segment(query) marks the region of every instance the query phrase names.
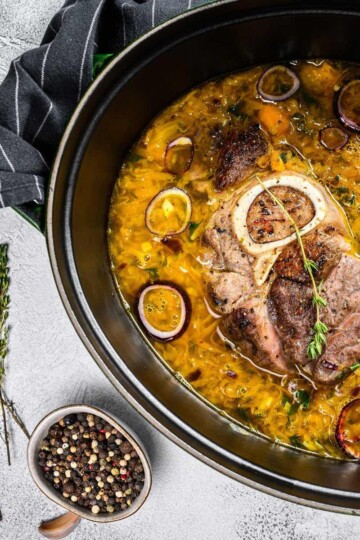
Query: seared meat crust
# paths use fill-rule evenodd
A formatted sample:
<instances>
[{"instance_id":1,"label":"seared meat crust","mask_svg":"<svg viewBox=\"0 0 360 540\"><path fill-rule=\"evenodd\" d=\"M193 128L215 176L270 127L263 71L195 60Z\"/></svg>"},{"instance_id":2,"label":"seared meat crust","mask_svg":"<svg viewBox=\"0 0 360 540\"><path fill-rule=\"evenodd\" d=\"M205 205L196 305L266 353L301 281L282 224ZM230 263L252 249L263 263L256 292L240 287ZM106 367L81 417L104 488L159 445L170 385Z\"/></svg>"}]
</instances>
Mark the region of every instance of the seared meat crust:
<instances>
[{"instance_id":1,"label":"seared meat crust","mask_svg":"<svg viewBox=\"0 0 360 540\"><path fill-rule=\"evenodd\" d=\"M313 272L317 280L324 280L334 267L338 264L341 255L341 251L338 239L338 235L334 227L330 229L328 226L327 231L319 229L315 232L308 235L303 238L305 253L308 259L315 262L318 269ZM275 271L281 277L293 280L302 283L310 283L310 279L309 274L304 267L303 260L300 247L298 242L293 242L284 249L278 258L275 264Z\"/></svg>"},{"instance_id":2,"label":"seared meat crust","mask_svg":"<svg viewBox=\"0 0 360 540\"><path fill-rule=\"evenodd\" d=\"M225 140L220 154L219 163L216 180L216 188L221 191L235 184L251 174L255 168L257 160L262 156L266 154L268 150L268 144L257 125L253 125L242 131L231 131Z\"/></svg>"}]
</instances>

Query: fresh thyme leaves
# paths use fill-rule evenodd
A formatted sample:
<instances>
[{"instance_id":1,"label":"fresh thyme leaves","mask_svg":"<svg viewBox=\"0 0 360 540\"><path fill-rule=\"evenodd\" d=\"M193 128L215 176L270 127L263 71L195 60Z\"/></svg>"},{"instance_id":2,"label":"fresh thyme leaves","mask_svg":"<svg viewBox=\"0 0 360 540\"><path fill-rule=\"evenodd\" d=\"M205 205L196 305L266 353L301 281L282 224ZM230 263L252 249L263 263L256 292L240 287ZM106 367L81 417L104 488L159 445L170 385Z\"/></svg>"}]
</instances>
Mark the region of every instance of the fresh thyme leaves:
<instances>
[{"instance_id":1,"label":"fresh thyme leaves","mask_svg":"<svg viewBox=\"0 0 360 540\"><path fill-rule=\"evenodd\" d=\"M7 423L7 414L6 409L16 423L22 430L29 439L30 436L23 422L16 411L14 403L8 400L4 390L4 386L6 371L6 358L8 350L8 345L9 327L7 323L8 318L10 301L9 292L9 287L10 281L9 277L8 254L8 244L0 244L0 406L3 423L3 438L6 448L8 464L11 465L10 445L9 434Z\"/></svg>"},{"instance_id":2,"label":"fresh thyme leaves","mask_svg":"<svg viewBox=\"0 0 360 540\"><path fill-rule=\"evenodd\" d=\"M8 315L8 310L10 301L8 293L9 285L8 251L8 244L1 244L0 247L0 403L3 422L4 438L6 447L8 464L11 465L9 435L8 431L4 399L3 398L3 388L5 377L5 359L7 354L8 342L8 327L7 323Z\"/></svg>"},{"instance_id":3,"label":"fresh thyme leaves","mask_svg":"<svg viewBox=\"0 0 360 540\"><path fill-rule=\"evenodd\" d=\"M313 297L312 301L316 311L316 321L312 330L312 339L307 348L307 355L311 360L315 360L322 354L323 348L327 343L326 335L328 331L326 324L321 321L320 312L320 308L327 305L326 299L321 295L322 282L318 286L315 280L314 274L318 269L317 264L308 258L306 254L304 245L299 228L294 220L287 211L284 205L279 198L274 195L271 190L269 190L261 179L256 174L255 177L264 189L278 206L281 208L293 227L300 249L305 270L308 272L313 290Z\"/></svg>"}]
</instances>

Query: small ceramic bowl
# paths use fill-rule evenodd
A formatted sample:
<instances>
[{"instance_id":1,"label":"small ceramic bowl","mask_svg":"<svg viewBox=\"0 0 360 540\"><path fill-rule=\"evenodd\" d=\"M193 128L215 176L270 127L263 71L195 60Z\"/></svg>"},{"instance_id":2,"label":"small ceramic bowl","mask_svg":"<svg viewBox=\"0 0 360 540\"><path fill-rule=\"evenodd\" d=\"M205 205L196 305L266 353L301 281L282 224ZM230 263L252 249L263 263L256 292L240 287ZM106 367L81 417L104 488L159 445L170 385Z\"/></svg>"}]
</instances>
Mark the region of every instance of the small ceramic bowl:
<instances>
[{"instance_id":1,"label":"small ceramic bowl","mask_svg":"<svg viewBox=\"0 0 360 540\"><path fill-rule=\"evenodd\" d=\"M151 468L148 456L134 432L119 419L108 413L95 407L87 405L70 405L55 410L50 413L41 420L33 432L30 439L27 452L28 464L33 479L41 491L50 499L61 506L68 511L81 517L96 522L107 523L125 519L139 510L147 498L151 488L152 480ZM102 418L108 423L112 425L131 443L141 459L144 470L145 477L144 486L138 497L134 500L132 505L125 510L116 512L109 514L94 514L89 510L77 505L64 497L56 491L50 483L44 479L42 471L38 463L38 454L42 440L46 437L51 426L56 423L65 416L73 413L77 414L82 413L92 414Z\"/></svg>"}]
</instances>

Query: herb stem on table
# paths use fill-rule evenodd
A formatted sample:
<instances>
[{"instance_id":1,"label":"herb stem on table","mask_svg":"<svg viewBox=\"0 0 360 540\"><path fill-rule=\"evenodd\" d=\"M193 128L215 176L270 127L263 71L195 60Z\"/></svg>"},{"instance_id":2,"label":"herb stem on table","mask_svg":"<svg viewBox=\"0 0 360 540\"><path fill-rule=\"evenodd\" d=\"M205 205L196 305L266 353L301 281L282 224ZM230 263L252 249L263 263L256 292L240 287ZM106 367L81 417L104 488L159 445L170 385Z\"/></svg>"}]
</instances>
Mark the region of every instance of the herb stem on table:
<instances>
[{"instance_id":1,"label":"herb stem on table","mask_svg":"<svg viewBox=\"0 0 360 540\"><path fill-rule=\"evenodd\" d=\"M321 296L322 281L318 286L315 279L314 274L318 269L317 263L307 257L300 231L295 221L287 211L285 207L278 197L271 192L257 175L256 178L263 188L277 205L281 208L293 227L295 232L296 238L300 248L304 266L310 278L313 291L313 296L312 301L316 311L316 321L313 327L312 334L312 339L307 348L307 354L310 359L313 360L317 359L322 353L323 349L327 342L326 335L328 331L326 324L321 321L320 308L326 306L327 302L325 298Z\"/></svg>"},{"instance_id":2,"label":"herb stem on table","mask_svg":"<svg viewBox=\"0 0 360 540\"><path fill-rule=\"evenodd\" d=\"M6 448L8 464L11 465L10 443L7 418L7 411L20 428L29 439L29 434L23 422L16 411L14 403L10 401L5 394L4 389L6 370L6 358L8 350L8 345L9 327L7 323L9 312L10 299L9 294L9 287L10 281L9 277L8 254L8 244L0 244L0 402L1 414L3 422L3 438Z\"/></svg>"},{"instance_id":3,"label":"herb stem on table","mask_svg":"<svg viewBox=\"0 0 360 540\"><path fill-rule=\"evenodd\" d=\"M9 302L10 302L8 293L9 283L8 254L7 256L8 247L5 243L0 246L0 403L2 415L4 432L4 438L6 447L8 464L11 465L10 447L4 399L3 398L3 388L5 377L5 358L7 353L8 339L8 328L7 323Z\"/></svg>"}]
</instances>

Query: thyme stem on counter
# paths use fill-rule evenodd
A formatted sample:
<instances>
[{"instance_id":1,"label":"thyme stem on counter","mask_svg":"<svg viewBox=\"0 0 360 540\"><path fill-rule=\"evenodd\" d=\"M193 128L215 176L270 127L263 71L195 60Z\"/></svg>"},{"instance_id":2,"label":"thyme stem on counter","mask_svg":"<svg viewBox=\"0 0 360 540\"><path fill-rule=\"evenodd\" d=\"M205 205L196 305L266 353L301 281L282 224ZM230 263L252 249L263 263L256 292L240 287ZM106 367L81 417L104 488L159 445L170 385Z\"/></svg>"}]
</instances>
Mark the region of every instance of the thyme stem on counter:
<instances>
[{"instance_id":1,"label":"thyme stem on counter","mask_svg":"<svg viewBox=\"0 0 360 540\"><path fill-rule=\"evenodd\" d=\"M7 326L8 310L10 301L8 293L9 285L8 250L8 246L5 244L1 244L0 247L0 404L2 413L4 433L4 437L7 454L8 464L11 465L9 435L7 425L5 406L3 395L3 388L5 377L5 359L7 354L8 342L8 324Z\"/></svg>"},{"instance_id":2,"label":"thyme stem on counter","mask_svg":"<svg viewBox=\"0 0 360 540\"><path fill-rule=\"evenodd\" d=\"M325 298L320 295L322 283L318 285L315 280L314 274L318 269L317 263L307 257L300 231L295 221L287 211L285 207L278 197L271 192L257 175L256 178L263 188L277 205L281 208L291 224L295 232L296 238L300 248L304 266L309 275L313 291L313 296L312 301L316 311L316 321L312 330L312 339L308 345L307 350L307 354L310 359L313 360L317 359L322 353L323 348L327 342L326 335L328 331L328 327L321 321L320 312L320 308L326 306L327 302Z\"/></svg>"}]
</instances>

